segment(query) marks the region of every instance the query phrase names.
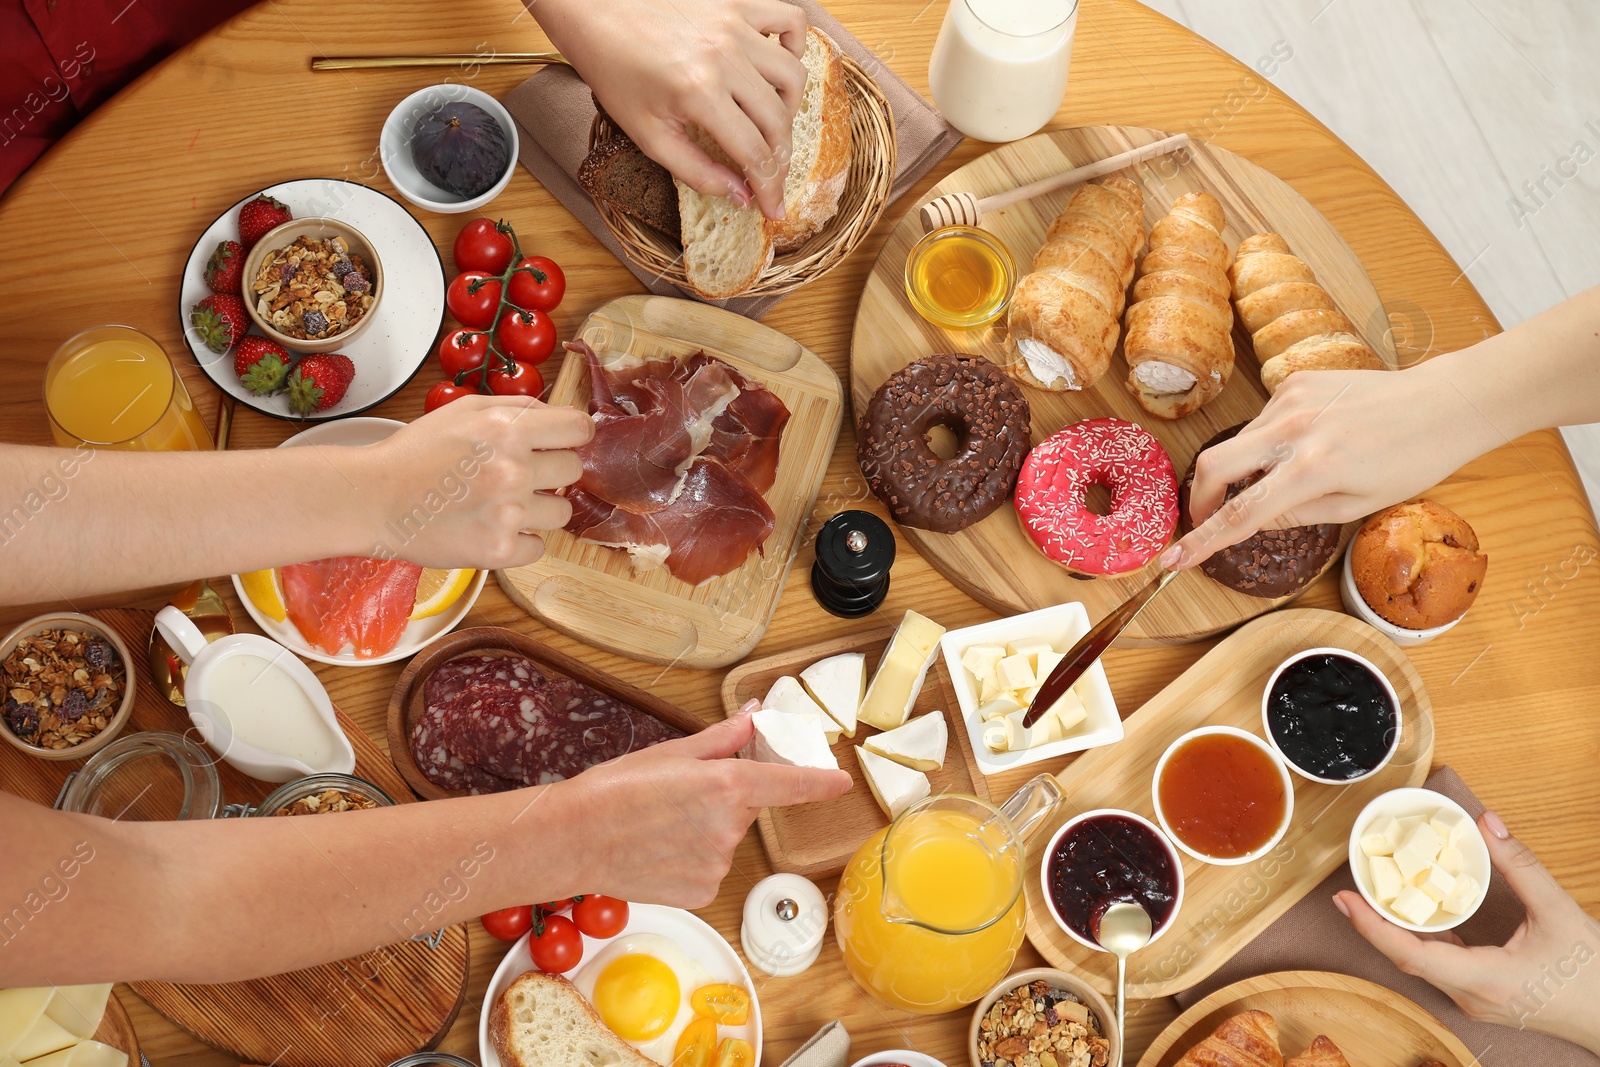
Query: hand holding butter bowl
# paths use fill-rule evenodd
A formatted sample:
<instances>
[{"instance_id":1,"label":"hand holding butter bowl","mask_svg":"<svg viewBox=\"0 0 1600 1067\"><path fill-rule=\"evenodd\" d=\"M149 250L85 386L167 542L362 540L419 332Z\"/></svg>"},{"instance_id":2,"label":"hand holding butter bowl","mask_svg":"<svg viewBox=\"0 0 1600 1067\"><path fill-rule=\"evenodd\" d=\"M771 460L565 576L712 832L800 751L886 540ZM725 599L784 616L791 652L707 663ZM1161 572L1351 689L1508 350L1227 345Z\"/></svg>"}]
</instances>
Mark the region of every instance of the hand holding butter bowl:
<instances>
[{"instance_id":1,"label":"hand holding butter bowl","mask_svg":"<svg viewBox=\"0 0 1600 1067\"><path fill-rule=\"evenodd\" d=\"M0 604L25 605L226 573L165 605L39 613L0 644L0 900L24 902L0 918L0 1067L123 1067L140 1052L111 981L129 981L154 1010L243 1062L389 1064L444 1042L464 1002L484 1067L749 1067L778 1061L821 1022L795 1067L1187 1067L1231 1063L1465 1066L1500 1039L1530 1063L1600 1052L1597 924L1499 819L1432 763L1460 725L1435 657L1492 623L1476 600L1513 557L1500 517L1449 475L1517 433L1600 417L1595 289L1508 331L1404 369L1376 289L1351 245L1285 181L1212 143L1133 126L1054 129L1071 78L1078 0L949 0L928 58L929 105L824 9L769 0L542 0L529 8L562 57L504 98L452 83L393 92L348 73L350 94L388 93L379 170L402 199L347 179L251 180L217 195L166 305L182 332L73 324L39 384L55 449L6 444L1 482L19 499L58 476L71 486L5 529ZM860 300L847 364L753 320L826 276ZM1140 680L1108 645L1210 641L1183 672ZM587 233L538 214L566 206L653 294L601 293ZM963 135L997 145L902 203ZM313 1027L299 1009L336 974L366 975ZM787 571L829 518L811 575L816 607ZM821 488L854 448L852 511ZM924 561L981 607L933 595ZM284 448L228 448L235 401L241 432ZM876 262L833 273L876 233ZM523 163L558 202L530 206ZM874 1034L856 1052L836 1015ZM226 396L214 431L199 415Z\"/></svg>"}]
</instances>

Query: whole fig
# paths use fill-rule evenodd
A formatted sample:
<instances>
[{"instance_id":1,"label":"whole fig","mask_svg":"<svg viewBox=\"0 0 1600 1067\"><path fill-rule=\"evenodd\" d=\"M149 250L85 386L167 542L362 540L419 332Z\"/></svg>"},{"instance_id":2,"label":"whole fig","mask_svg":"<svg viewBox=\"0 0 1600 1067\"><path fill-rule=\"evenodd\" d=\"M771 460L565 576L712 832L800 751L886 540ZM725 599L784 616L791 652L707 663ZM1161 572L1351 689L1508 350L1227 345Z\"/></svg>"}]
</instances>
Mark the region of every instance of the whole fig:
<instances>
[{"instance_id":1,"label":"whole fig","mask_svg":"<svg viewBox=\"0 0 1600 1067\"><path fill-rule=\"evenodd\" d=\"M423 177L443 189L462 197L475 197L487 191L498 181L511 160L505 132L493 116L479 106L465 102L447 102L419 118L415 126L411 146L412 160Z\"/></svg>"}]
</instances>

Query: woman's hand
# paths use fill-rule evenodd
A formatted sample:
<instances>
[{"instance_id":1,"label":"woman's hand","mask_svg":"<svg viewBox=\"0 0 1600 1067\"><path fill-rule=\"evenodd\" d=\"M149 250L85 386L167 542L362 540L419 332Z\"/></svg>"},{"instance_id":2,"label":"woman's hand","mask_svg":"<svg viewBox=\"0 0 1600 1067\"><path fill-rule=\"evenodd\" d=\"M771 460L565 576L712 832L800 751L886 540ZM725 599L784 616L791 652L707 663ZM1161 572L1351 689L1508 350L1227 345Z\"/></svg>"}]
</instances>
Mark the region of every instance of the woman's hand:
<instances>
[{"instance_id":1,"label":"woman's hand","mask_svg":"<svg viewBox=\"0 0 1600 1067\"><path fill-rule=\"evenodd\" d=\"M1344 891L1334 897L1335 906L1350 919L1355 928L1403 972L1425 979L1446 993L1469 1018L1549 1033L1600 1052L1600 925L1558 884L1526 846L1510 836L1503 822L1494 812L1486 812L1478 819L1494 868L1504 876L1526 909L1526 919L1504 946L1468 947L1452 932L1436 935L1416 935L1384 920L1357 892Z\"/></svg>"},{"instance_id":2,"label":"woman's hand","mask_svg":"<svg viewBox=\"0 0 1600 1067\"><path fill-rule=\"evenodd\" d=\"M805 84L806 20L801 8L776 0L524 0L545 31L589 85L608 113L650 157L702 194L729 197L742 205L754 199L768 217L783 218L783 188L789 160L792 124ZM715 160L690 137L687 127L696 126L720 146L737 170Z\"/></svg>"}]
</instances>

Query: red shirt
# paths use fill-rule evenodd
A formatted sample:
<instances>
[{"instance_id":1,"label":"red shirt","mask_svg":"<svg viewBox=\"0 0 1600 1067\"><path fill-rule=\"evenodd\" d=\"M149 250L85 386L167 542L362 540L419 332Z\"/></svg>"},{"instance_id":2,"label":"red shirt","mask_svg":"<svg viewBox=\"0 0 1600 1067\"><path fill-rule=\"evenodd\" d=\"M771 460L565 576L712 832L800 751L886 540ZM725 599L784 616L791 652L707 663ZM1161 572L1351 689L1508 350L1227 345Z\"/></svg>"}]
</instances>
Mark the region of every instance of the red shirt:
<instances>
[{"instance_id":1,"label":"red shirt","mask_svg":"<svg viewBox=\"0 0 1600 1067\"><path fill-rule=\"evenodd\" d=\"M162 57L246 7L252 0L0 0L0 192L82 117Z\"/></svg>"}]
</instances>

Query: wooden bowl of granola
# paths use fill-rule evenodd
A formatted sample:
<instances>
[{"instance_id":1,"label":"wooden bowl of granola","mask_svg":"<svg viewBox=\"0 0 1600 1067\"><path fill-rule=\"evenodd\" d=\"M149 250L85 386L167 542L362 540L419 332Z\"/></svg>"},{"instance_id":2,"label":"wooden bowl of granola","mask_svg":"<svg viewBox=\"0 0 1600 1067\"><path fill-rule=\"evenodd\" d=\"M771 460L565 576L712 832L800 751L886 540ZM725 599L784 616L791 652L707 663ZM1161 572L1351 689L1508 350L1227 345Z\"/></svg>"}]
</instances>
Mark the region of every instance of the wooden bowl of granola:
<instances>
[{"instance_id":1,"label":"wooden bowl of granola","mask_svg":"<svg viewBox=\"0 0 1600 1067\"><path fill-rule=\"evenodd\" d=\"M90 756L111 742L131 717L134 704L134 667L127 646L112 629L83 614L64 612L38 616L13 629L0 646L0 672L6 685L0 714L0 739L32 756L49 760L77 760Z\"/></svg>"},{"instance_id":2,"label":"wooden bowl of granola","mask_svg":"<svg viewBox=\"0 0 1600 1067\"><path fill-rule=\"evenodd\" d=\"M241 296L253 324L266 336L296 354L337 352L371 325L383 293L383 270L376 250L360 231L337 218L311 217L292 220L267 232L249 252L244 265Z\"/></svg>"},{"instance_id":3,"label":"wooden bowl of granola","mask_svg":"<svg viewBox=\"0 0 1600 1067\"><path fill-rule=\"evenodd\" d=\"M1023 1052L1042 1052L1046 1036L1054 1042L1050 1050L1058 1067L1084 1067L1120 1064L1122 1039L1113 1008L1099 992L1068 972L1047 968L1023 970L1006 977L977 1002L969 1031L969 1051L972 1067L990 1067L1001 1058L1017 1064ZM1043 1021L1047 1031L1034 1034L1035 1023Z\"/></svg>"}]
</instances>

